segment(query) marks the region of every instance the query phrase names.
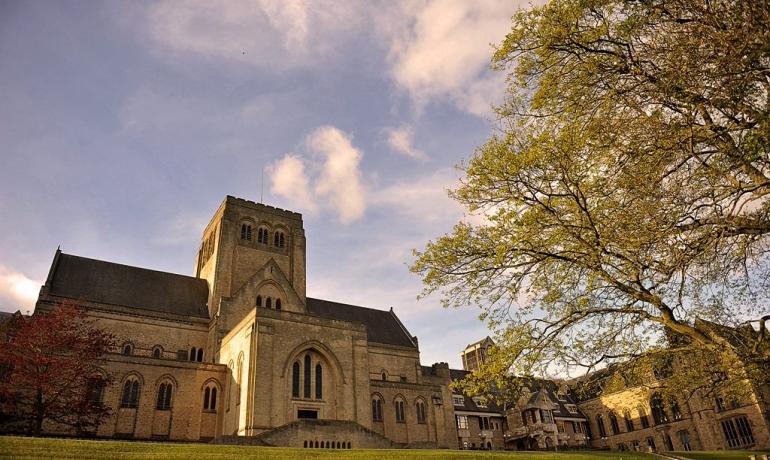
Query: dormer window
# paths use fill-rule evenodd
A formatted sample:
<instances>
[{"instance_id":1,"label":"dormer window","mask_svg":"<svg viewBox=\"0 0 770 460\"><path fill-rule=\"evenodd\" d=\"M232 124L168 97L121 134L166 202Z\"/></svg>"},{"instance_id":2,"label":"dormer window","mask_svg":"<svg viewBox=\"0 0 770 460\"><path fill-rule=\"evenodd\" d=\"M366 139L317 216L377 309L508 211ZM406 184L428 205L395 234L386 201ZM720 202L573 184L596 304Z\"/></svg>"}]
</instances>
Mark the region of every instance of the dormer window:
<instances>
[{"instance_id":1,"label":"dormer window","mask_svg":"<svg viewBox=\"0 0 770 460\"><path fill-rule=\"evenodd\" d=\"M480 408L485 408L487 407L487 403L485 398L481 397L473 397L472 399L476 406Z\"/></svg>"},{"instance_id":2,"label":"dormer window","mask_svg":"<svg viewBox=\"0 0 770 460\"><path fill-rule=\"evenodd\" d=\"M464 406L465 402L464 396L460 395L453 394L452 398L453 400L453 405L456 406Z\"/></svg>"}]
</instances>

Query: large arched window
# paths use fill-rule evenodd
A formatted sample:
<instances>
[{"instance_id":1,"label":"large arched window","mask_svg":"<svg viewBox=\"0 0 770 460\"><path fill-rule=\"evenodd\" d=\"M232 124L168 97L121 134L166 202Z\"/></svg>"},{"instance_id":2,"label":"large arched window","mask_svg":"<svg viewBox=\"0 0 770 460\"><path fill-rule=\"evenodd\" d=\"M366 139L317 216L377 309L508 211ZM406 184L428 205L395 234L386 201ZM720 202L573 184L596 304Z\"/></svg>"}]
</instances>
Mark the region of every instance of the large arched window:
<instances>
[{"instance_id":1,"label":"large arched window","mask_svg":"<svg viewBox=\"0 0 770 460\"><path fill-rule=\"evenodd\" d=\"M173 385L167 381L160 384L158 390L156 406L156 410L170 410L172 406L172 401Z\"/></svg>"},{"instance_id":2,"label":"large arched window","mask_svg":"<svg viewBox=\"0 0 770 460\"><path fill-rule=\"evenodd\" d=\"M416 408L417 422L421 424L427 423L426 422L426 406L424 401L420 399L419 398L416 402Z\"/></svg>"},{"instance_id":3,"label":"large arched window","mask_svg":"<svg viewBox=\"0 0 770 460\"><path fill-rule=\"evenodd\" d=\"M635 429L633 421L630 410L626 409L624 412L624 419L627 431L630 432L634 431Z\"/></svg>"},{"instance_id":4,"label":"large arched window","mask_svg":"<svg viewBox=\"0 0 770 460\"><path fill-rule=\"evenodd\" d=\"M311 398L311 358L309 354L306 354L304 360L304 385L303 398Z\"/></svg>"},{"instance_id":5,"label":"large arched window","mask_svg":"<svg viewBox=\"0 0 770 460\"><path fill-rule=\"evenodd\" d=\"M300 366L299 362L295 361L292 366L292 397L296 398L300 398Z\"/></svg>"},{"instance_id":6,"label":"large arched window","mask_svg":"<svg viewBox=\"0 0 770 460\"><path fill-rule=\"evenodd\" d=\"M396 422L401 423L405 423L405 407L403 399L399 397L394 402L395 412L396 418Z\"/></svg>"},{"instance_id":7,"label":"large arched window","mask_svg":"<svg viewBox=\"0 0 770 460\"><path fill-rule=\"evenodd\" d=\"M315 367L315 399L322 399L323 389L323 372L322 367L319 362Z\"/></svg>"},{"instance_id":8,"label":"large arched window","mask_svg":"<svg viewBox=\"0 0 770 460\"><path fill-rule=\"evenodd\" d=\"M285 237L283 232L281 231L276 231L274 234L274 246L276 247L283 248L285 244Z\"/></svg>"},{"instance_id":9,"label":"large arched window","mask_svg":"<svg viewBox=\"0 0 770 460\"><path fill-rule=\"evenodd\" d=\"M375 394L372 398L372 415L373 421L383 421L383 411L382 398Z\"/></svg>"},{"instance_id":10,"label":"large arched window","mask_svg":"<svg viewBox=\"0 0 770 460\"><path fill-rule=\"evenodd\" d=\"M217 400L217 387L213 384L207 385L204 391L203 410L209 412L216 412Z\"/></svg>"},{"instance_id":11,"label":"large arched window","mask_svg":"<svg viewBox=\"0 0 770 460\"><path fill-rule=\"evenodd\" d=\"M601 415L597 415L596 420L600 436L600 437L605 438L607 435L606 429L604 423L603 416Z\"/></svg>"},{"instance_id":12,"label":"large arched window","mask_svg":"<svg viewBox=\"0 0 770 460\"><path fill-rule=\"evenodd\" d=\"M609 418L612 431L614 435L620 434L620 430L617 417L614 412L610 412L609 414Z\"/></svg>"},{"instance_id":13,"label":"large arched window","mask_svg":"<svg viewBox=\"0 0 770 460\"><path fill-rule=\"evenodd\" d=\"M137 378L128 378L124 383L121 396L121 408L134 408L138 407L138 403L140 396L140 384Z\"/></svg>"},{"instance_id":14,"label":"large arched window","mask_svg":"<svg viewBox=\"0 0 770 460\"><path fill-rule=\"evenodd\" d=\"M663 401L660 395L656 393L652 397L650 401L650 405L654 422L656 425L670 422L668 419L668 414L666 413Z\"/></svg>"},{"instance_id":15,"label":"large arched window","mask_svg":"<svg viewBox=\"0 0 770 460\"><path fill-rule=\"evenodd\" d=\"M643 406L639 406L638 409L639 417L641 425L643 429L649 428L650 424L649 423L648 414L647 416L646 410Z\"/></svg>"}]
</instances>

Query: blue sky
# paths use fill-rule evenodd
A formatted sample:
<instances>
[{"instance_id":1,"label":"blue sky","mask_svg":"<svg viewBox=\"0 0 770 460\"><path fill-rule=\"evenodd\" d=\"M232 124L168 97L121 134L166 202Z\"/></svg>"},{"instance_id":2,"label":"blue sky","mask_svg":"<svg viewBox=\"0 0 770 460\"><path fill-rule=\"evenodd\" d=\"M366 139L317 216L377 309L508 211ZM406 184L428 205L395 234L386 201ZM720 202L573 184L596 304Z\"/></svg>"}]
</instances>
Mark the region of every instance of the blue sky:
<instances>
[{"instance_id":1,"label":"blue sky","mask_svg":"<svg viewBox=\"0 0 770 460\"><path fill-rule=\"evenodd\" d=\"M413 334L419 336L423 364L444 360L459 368L459 350L487 334L474 306L459 310L442 310L437 296L417 301L421 281L408 271L412 248L420 248L467 215L445 195L459 177L455 167L493 132L491 105L504 91L503 76L487 70L493 44L501 41L510 26L510 18L524 1L324 1L258 0L251 2L181 1L139 2L18 2L0 1L0 244L0 311L30 310L58 244L67 253L190 275L203 227L226 194L258 201L262 189L265 203L304 213L308 248L308 292L311 296L385 309L392 306Z\"/></svg>"}]
</instances>

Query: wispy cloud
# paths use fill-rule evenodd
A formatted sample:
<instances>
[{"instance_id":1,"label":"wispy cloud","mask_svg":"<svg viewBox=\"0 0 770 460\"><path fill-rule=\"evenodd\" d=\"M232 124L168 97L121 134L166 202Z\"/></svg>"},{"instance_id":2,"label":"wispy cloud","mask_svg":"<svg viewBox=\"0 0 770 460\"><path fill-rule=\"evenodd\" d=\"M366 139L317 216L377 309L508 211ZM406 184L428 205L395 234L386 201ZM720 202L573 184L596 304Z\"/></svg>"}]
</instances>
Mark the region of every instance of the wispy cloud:
<instances>
[{"instance_id":1,"label":"wispy cloud","mask_svg":"<svg viewBox=\"0 0 770 460\"><path fill-rule=\"evenodd\" d=\"M403 125L397 128L386 128L384 131L387 137L388 145L396 152L401 154L418 160L425 161L429 159L428 155L423 151L414 147L414 132L412 127L408 125Z\"/></svg>"},{"instance_id":2,"label":"wispy cloud","mask_svg":"<svg viewBox=\"0 0 770 460\"><path fill-rule=\"evenodd\" d=\"M43 283L29 278L22 273L13 270L7 267L0 265L0 304L7 307L8 310L25 309L31 309L34 307L40 288Z\"/></svg>"}]
</instances>

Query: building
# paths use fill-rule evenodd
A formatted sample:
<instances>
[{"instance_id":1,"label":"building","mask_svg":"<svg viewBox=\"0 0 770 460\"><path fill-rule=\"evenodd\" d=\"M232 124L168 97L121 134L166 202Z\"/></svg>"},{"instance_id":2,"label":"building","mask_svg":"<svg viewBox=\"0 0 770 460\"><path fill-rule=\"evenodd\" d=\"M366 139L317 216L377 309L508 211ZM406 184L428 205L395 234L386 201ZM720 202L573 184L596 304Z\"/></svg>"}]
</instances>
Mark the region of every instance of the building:
<instances>
[{"instance_id":1,"label":"building","mask_svg":"<svg viewBox=\"0 0 770 460\"><path fill-rule=\"evenodd\" d=\"M494 343L491 338L488 336L481 340L468 345L466 347L461 353L461 357L464 371L473 371L478 370L480 366L486 362L488 349L494 345Z\"/></svg>"},{"instance_id":2,"label":"building","mask_svg":"<svg viewBox=\"0 0 770 460\"><path fill-rule=\"evenodd\" d=\"M36 312L45 312L67 299L84 306L97 325L120 336L120 347L104 359L103 372L112 375L115 383L102 391L102 401L114 409L111 418L98 428L97 436L196 441L246 442L297 447L456 447L457 432L451 399L448 365L421 366L418 343L392 310L379 310L308 297L305 285L306 238L300 214L228 196L205 228L191 277L85 258L57 251L36 305Z\"/></svg>"}]
</instances>

